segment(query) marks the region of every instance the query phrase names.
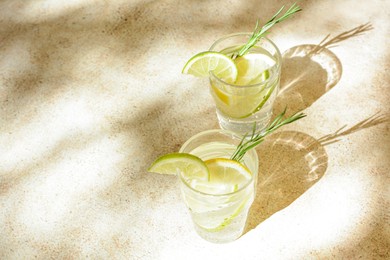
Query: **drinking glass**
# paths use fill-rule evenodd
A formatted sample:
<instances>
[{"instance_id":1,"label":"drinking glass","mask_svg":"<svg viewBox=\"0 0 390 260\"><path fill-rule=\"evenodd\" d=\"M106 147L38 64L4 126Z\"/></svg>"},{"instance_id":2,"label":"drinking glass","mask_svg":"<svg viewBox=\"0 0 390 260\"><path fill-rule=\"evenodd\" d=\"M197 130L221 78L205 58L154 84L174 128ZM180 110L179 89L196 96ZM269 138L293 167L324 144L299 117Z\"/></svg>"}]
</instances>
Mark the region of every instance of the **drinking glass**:
<instances>
[{"instance_id":1,"label":"drinking glass","mask_svg":"<svg viewBox=\"0 0 390 260\"><path fill-rule=\"evenodd\" d=\"M212 72L210 72L210 90L216 105L216 110L219 124L222 129L230 130L241 135L251 133L255 124L258 132L264 129L269 122L272 116L272 108L279 89L280 82L281 62L282 60L280 52L276 45L269 38L263 37L247 52L259 60L252 63L253 67L248 67L255 78L253 85L249 80L248 84L238 85L226 82L218 77ZM231 56L241 48L253 34L249 33L239 33L226 36L218 40L210 47L210 51L216 51ZM238 76L240 78L240 71Z\"/></svg>"},{"instance_id":2,"label":"drinking glass","mask_svg":"<svg viewBox=\"0 0 390 260\"><path fill-rule=\"evenodd\" d=\"M228 185L222 181L218 181L201 184L192 179L185 174L179 174L181 193L188 208L197 233L203 238L211 242L220 243L229 242L235 240L241 236L244 230L249 209L254 199L257 181L258 167L258 157L255 150L249 150L245 155L241 163L249 170L250 176L232 191L226 192L224 188ZM189 153L197 156L204 161L216 158L230 158L240 141L241 137L235 133L221 129L215 129L202 132L192 137L184 143L180 150L181 153ZM208 186L209 190L199 189L202 185Z\"/></svg>"}]
</instances>

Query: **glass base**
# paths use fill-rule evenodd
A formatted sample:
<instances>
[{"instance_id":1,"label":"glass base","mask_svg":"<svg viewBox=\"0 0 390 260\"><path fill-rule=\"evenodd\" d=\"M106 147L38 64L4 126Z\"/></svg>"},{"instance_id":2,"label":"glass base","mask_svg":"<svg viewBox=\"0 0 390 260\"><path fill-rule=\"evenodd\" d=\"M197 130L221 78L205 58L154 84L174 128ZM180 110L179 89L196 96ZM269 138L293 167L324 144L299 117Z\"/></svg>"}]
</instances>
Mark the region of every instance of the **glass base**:
<instances>
[{"instance_id":1,"label":"glass base","mask_svg":"<svg viewBox=\"0 0 390 260\"><path fill-rule=\"evenodd\" d=\"M223 129L235 132L237 134L243 136L246 134L250 135L253 131L254 125L256 125L256 133L263 131L266 128L270 121L272 116L272 110L270 109L266 110L262 110L251 116L247 118L241 119L237 119L231 118L225 115L217 109L217 115L220 127Z\"/></svg>"},{"instance_id":2,"label":"glass base","mask_svg":"<svg viewBox=\"0 0 390 260\"><path fill-rule=\"evenodd\" d=\"M244 231L246 225L246 221L249 209L253 201L253 196L247 206L236 216L233 219L229 224L217 231L213 231L207 230L201 227L194 222L195 229L198 235L204 239L210 242L215 243L228 243L236 240L241 237Z\"/></svg>"}]
</instances>

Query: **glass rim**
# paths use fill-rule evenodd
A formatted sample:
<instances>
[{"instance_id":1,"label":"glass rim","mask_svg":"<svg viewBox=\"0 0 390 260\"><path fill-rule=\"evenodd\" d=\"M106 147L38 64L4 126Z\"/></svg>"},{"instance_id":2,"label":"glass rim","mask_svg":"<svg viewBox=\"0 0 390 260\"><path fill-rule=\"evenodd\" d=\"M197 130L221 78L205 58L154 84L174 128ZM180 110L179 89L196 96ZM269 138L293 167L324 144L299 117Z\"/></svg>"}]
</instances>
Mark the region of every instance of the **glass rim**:
<instances>
[{"instance_id":1,"label":"glass rim","mask_svg":"<svg viewBox=\"0 0 390 260\"><path fill-rule=\"evenodd\" d=\"M206 196L218 197L229 196L236 194L244 190L248 187L248 185L252 184L255 180L254 181L255 174L253 173L248 169L251 174L251 178L240 188L235 191L229 192L228 193L216 194L208 193L200 191L194 188L186 181L181 172L178 174L181 181L187 187L192 191L201 195ZM226 136L230 135L234 137L237 137L238 142L239 141L241 137L237 134L235 132L223 129L213 129L209 130L206 130L194 135L187 140L181 147L179 151L179 153L183 153L184 148L185 148L194 140L200 137L210 134L216 134L214 133L222 134ZM254 153L256 152L253 150L251 150L247 152ZM258 162L258 157L256 153L255 157Z\"/></svg>"},{"instance_id":2,"label":"glass rim","mask_svg":"<svg viewBox=\"0 0 390 260\"><path fill-rule=\"evenodd\" d=\"M214 78L221 83L233 88L251 88L258 87L261 85L266 85L277 77L274 73L271 77L264 81L258 83L247 85L240 85L229 83L216 76L211 70L208 75L213 78ZM250 37L253 33L247 32L242 32L238 33L234 33L226 35L218 39L213 43L209 49L209 51L217 51L213 48L221 42L227 39L235 37L246 36ZM279 49L274 42L264 35L263 37L259 40L264 39L275 49L277 58L279 62L277 62L273 67L277 66L276 67L278 71L282 68L281 67L282 55Z\"/></svg>"}]
</instances>

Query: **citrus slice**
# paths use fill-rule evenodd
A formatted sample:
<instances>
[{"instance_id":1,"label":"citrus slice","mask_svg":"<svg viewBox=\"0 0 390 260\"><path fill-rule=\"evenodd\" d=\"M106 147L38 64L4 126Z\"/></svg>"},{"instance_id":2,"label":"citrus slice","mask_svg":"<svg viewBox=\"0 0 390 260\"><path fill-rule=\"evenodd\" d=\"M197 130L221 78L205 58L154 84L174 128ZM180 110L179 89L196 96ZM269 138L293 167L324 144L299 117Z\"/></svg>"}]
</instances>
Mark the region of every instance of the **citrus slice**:
<instances>
[{"instance_id":1,"label":"citrus slice","mask_svg":"<svg viewBox=\"0 0 390 260\"><path fill-rule=\"evenodd\" d=\"M210 232L220 231L226 227L249 206L254 195L254 191L252 187L248 189L243 190L252 180L252 174L245 165L233 160L222 158L216 158L214 159L206 160L205 163L209 170L210 174L210 178L208 182L201 183L197 183L196 189L209 194L222 195L224 196L217 200L219 205L217 211L214 204L211 207L195 201L187 202L192 210L192 212L209 212L206 214L213 214L206 218L200 218L197 220L197 224L204 229Z\"/></svg>"},{"instance_id":2,"label":"citrus slice","mask_svg":"<svg viewBox=\"0 0 390 260\"><path fill-rule=\"evenodd\" d=\"M270 82L266 85L257 86L250 89L234 89L222 88L218 85L211 81L211 92L214 97L215 102L218 109L220 111L228 117L238 119L247 118L251 116L261 109L266 103L272 95L277 85L277 80Z\"/></svg>"},{"instance_id":3,"label":"citrus slice","mask_svg":"<svg viewBox=\"0 0 390 260\"><path fill-rule=\"evenodd\" d=\"M234 86L223 84L212 80L211 85L212 93L216 102L217 108L228 117L240 119L249 117L261 109L266 103L271 96L278 83L278 79L274 77L270 80L272 72L276 63L274 59L268 55L261 53L249 53L241 57L238 57L235 61L238 71L237 79ZM241 88L240 86L246 86Z\"/></svg>"},{"instance_id":4,"label":"citrus slice","mask_svg":"<svg viewBox=\"0 0 390 260\"><path fill-rule=\"evenodd\" d=\"M245 55L240 57L239 57L234 61L237 67L238 73L237 79L235 83L237 85L251 85L260 83L268 79L270 75L269 70L272 67L276 64L275 60L269 56L261 53L249 53Z\"/></svg>"},{"instance_id":5,"label":"citrus slice","mask_svg":"<svg viewBox=\"0 0 390 260\"><path fill-rule=\"evenodd\" d=\"M224 54L217 52L210 51L206 51L197 54L191 58L185 65L181 73L190 74L197 77L208 77L211 71L219 78L229 83L235 82L237 77L237 68L233 60Z\"/></svg>"},{"instance_id":6,"label":"citrus slice","mask_svg":"<svg viewBox=\"0 0 390 260\"><path fill-rule=\"evenodd\" d=\"M148 169L149 172L172 175L180 174L184 177L190 179L197 179L205 181L209 181L209 171L205 163L197 156L185 153L171 153L162 156L155 160L152 164Z\"/></svg>"},{"instance_id":7,"label":"citrus slice","mask_svg":"<svg viewBox=\"0 0 390 260\"><path fill-rule=\"evenodd\" d=\"M206 229L210 232L215 232L223 230L226 227L242 212L245 207L247 203L250 198L250 196L247 196L233 213L233 214L223 220L223 222L217 226L213 228L208 228Z\"/></svg>"},{"instance_id":8,"label":"citrus slice","mask_svg":"<svg viewBox=\"0 0 390 260\"><path fill-rule=\"evenodd\" d=\"M212 193L216 194L221 194L233 192L241 188L246 185L251 178L251 173L246 166L237 161L225 158L215 158L204 161L210 173L210 177L209 181L210 185L217 187L215 192Z\"/></svg>"}]
</instances>

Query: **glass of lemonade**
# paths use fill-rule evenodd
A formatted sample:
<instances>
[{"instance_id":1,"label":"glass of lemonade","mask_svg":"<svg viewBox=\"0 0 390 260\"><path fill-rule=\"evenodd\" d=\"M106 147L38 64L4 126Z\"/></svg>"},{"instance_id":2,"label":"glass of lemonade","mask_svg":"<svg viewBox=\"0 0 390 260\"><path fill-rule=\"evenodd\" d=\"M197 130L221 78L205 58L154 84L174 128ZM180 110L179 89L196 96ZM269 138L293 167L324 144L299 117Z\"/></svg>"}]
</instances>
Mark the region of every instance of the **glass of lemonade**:
<instances>
[{"instance_id":1,"label":"glass of lemonade","mask_svg":"<svg viewBox=\"0 0 390 260\"><path fill-rule=\"evenodd\" d=\"M272 116L272 108L279 89L280 82L281 62L282 58L279 50L275 44L266 37L262 37L244 56L234 59L238 70L238 75L237 79L234 83L226 82L210 72L210 90L216 104L216 108L219 124L222 129L230 130L239 134L243 135L251 132L255 122L257 131L264 129L269 122ZM218 40L210 47L210 51L220 52L230 57L246 44L252 33L239 33L226 36Z\"/></svg>"},{"instance_id":2,"label":"glass of lemonade","mask_svg":"<svg viewBox=\"0 0 390 260\"><path fill-rule=\"evenodd\" d=\"M224 160L229 159L237 146L240 142L241 137L235 133L221 129L202 132L194 136L184 143L180 150L180 153L189 153L195 155L204 161L208 163L210 176L208 180L200 180L183 173L179 174L180 186L185 203L188 208L196 230L199 235L206 240L217 243L222 243L232 241L240 237L244 230L249 209L254 199L255 194L258 170L258 156L254 149L247 152L240 163L233 161L233 169L221 167L212 162L218 162L223 164Z\"/></svg>"}]
</instances>

